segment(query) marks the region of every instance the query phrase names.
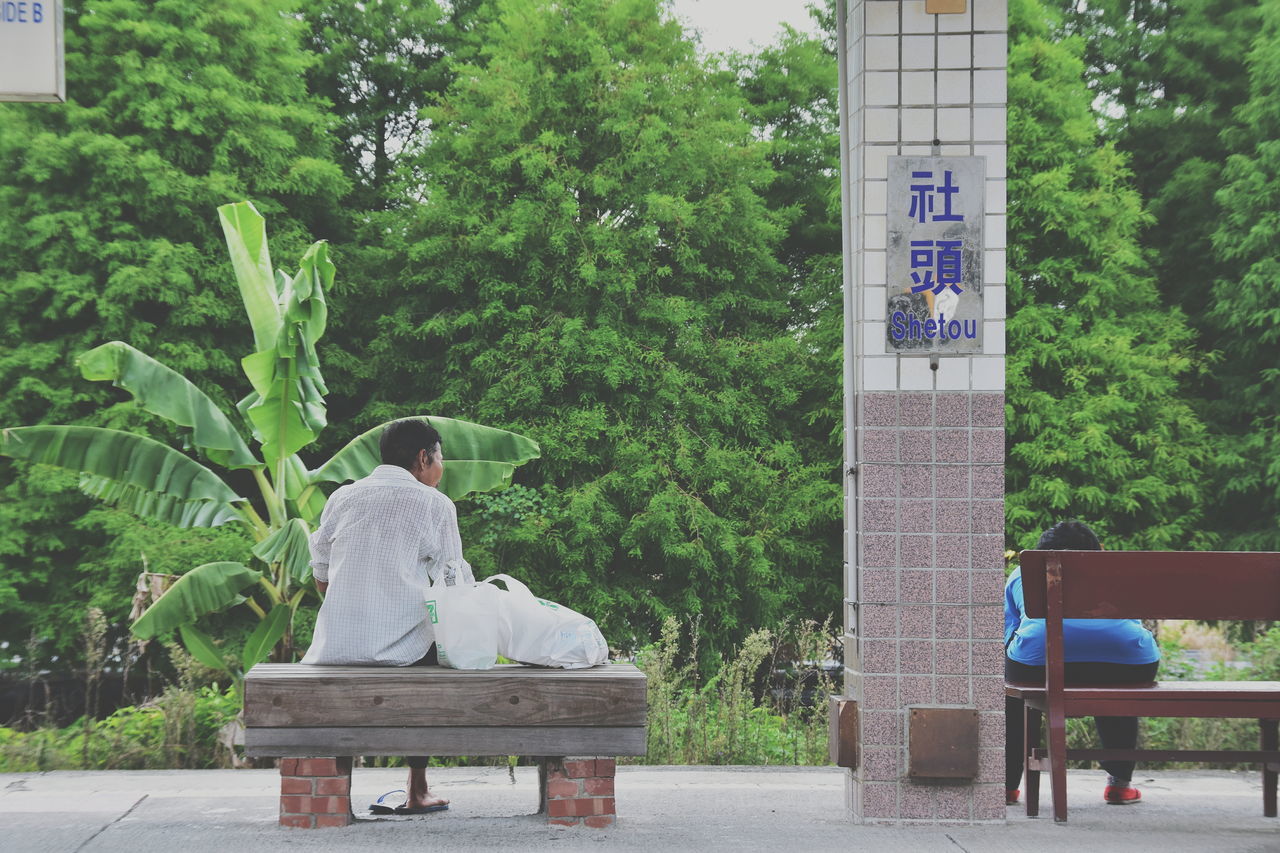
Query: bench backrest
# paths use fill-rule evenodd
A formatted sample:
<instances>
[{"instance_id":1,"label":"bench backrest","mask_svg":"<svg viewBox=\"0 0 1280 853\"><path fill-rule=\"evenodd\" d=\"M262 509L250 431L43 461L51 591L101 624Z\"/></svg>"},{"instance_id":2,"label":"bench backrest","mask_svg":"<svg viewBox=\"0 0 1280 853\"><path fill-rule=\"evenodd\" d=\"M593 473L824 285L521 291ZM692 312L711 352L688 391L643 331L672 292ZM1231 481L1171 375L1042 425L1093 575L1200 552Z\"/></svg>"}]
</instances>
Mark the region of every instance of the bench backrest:
<instances>
[{"instance_id":1,"label":"bench backrest","mask_svg":"<svg viewBox=\"0 0 1280 853\"><path fill-rule=\"evenodd\" d=\"M1063 618L1129 618L1225 620L1280 620L1280 552L1041 551L1026 550L1020 556L1025 606L1029 617L1045 619L1048 561L1055 557L1061 566L1061 597Z\"/></svg>"},{"instance_id":2,"label":"bench backrest","mask_svg":"<svg viewBox=\"0 0 1280 853\"><path fill-rule=\"evenodd\" d=\"M1280 620L1280 553L1229 552L1025 551L1020 555L1025 608L1029 618L1046 618L1045 648L1046 656L1045 684L1050 708L1062 708L1064 684L1063 618L1128 618L1234 620Z\"/></svg>"}]
</instances>

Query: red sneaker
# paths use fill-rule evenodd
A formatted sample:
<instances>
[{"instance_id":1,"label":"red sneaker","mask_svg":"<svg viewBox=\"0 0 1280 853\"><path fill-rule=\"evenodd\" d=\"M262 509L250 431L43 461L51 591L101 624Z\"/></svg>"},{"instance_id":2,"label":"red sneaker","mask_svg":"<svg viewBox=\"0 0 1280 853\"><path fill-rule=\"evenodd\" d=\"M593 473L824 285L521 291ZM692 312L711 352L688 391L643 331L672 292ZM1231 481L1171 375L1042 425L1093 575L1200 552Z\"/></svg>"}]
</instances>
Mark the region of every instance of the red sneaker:
<instances>
[{"instance_id":1,"label":"red sneaker","mask_svg":"<svg viewBox=\"0 0 1280 853\"><path fill-rule=\"evenodd\" d=\"M1136 803L1142 798L1139 790L1129 785L1127 781L1123 782L1110 778L1104 792L1104 799L1107 804L1122 805Z\"/></svg>"},{"instance_id":2,"label":"red sneaker","mask_svg":"<svg viewBox=\"0 0 1280 853\"><path fill-rule=\"evenodd\" d=\"M1011 789L1013 790L1006 789L1006 805L1016 805L1019 800L1020 791L1017 789Z\"/></svg>"}]
</instances>

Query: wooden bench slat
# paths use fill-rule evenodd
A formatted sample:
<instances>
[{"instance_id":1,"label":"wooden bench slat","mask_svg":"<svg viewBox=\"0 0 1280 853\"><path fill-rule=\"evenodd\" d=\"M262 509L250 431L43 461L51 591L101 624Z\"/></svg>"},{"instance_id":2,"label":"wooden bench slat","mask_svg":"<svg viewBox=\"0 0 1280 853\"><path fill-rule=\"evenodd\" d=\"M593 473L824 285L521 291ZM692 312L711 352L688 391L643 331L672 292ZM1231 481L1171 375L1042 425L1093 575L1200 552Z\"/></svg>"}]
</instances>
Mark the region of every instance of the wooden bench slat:
<instances>
[{"instance_id":1,"label":"wooden bench slat","mask_svg":"<svg viewBox=\"0 0 1280 853\"><path fill-rule=\"evenodd\" d=\"M1227 700L1195 701L1188 700L1158 701L1151 699L1089 699L1077 701L1064 700L1064 711L1068 717L1087 716L1156 717L1265 719L1280 719L1280 699L1250 702ZM1025 700L1031 707L1047 710L1047 702L1029 697Z\"/></svg>"},{"instance_id":2,"label":"wooden bench slat","mask_svg":"<svg viewBox=\"0 0 1280 853\"><path fill-rule=\"evenodd\" d=\"M1207 701L1225 699L1248 701L1280 700L1280 682L1268 681L1220 681L1205 682L1183 681L1165 681L1147 685L1127 685L1105 684L1096 685L1074 684L1064 687L1066 699L1138 699L1151 701L1172 700ZM1044 685L1030 684L1006 683L1006 695L1033 697L1046 693Z\"/></svg>"},{"instance_id":3,"label":"wooden bench slat","mask_svg":"<svg viewBox=\"0 0 1280 853\"><path fill-rule=\"evenodd\" d=\"M588 670L554 671L516 666L482 672L467 672L435 667L311 667L294 664L255 666L245 680L245 727L366 727L370 726L489 727L547 725L565 727L611 727L644 726L646 714L645 677L632 665L615 665Z\"/></svg>"},{"instance_id":4,"label":"wooden bench slat","mask_svg":"<svg viewBox=\"0 0 1280 853\"><path fill-rule=\"evenodd\" d=\"M1118 749L1068 749L1065 756L1069 760L1110 760L1167 761L1221 763L1280 763L1280 750L1202 750Z\"/></svg>"},{"instance_id":5,"label":"wooden bench slat","mask_svg":"<svg viewBox=\"0 0 1280 853\"><path fill-rule=\"evenodd\" d=\"M387 726L360 727L246 728L245 751L247 755L266 757L321 757L365 755L502 756L622 755L643 755L646 750L646 731L644 727L590 727L552 726L496 728L469 726L395 727Z\"/></svg>"},{"instance_id":6,"label":"wooden bench slat","mask_svg":"<svg viewBox=\"0 0 1280 853\"><path fill-rule=\"evenodd\" d=\"M1026 614L1032 618L1045 618L1047 607L1044 574L1050 554L1060 560L1070 581L1062 585L1064 618L1127 618L1223 620L1272 620L1280 618L1280 552L1028 551L1020 553Z\"/></svg>"}]
</instances>

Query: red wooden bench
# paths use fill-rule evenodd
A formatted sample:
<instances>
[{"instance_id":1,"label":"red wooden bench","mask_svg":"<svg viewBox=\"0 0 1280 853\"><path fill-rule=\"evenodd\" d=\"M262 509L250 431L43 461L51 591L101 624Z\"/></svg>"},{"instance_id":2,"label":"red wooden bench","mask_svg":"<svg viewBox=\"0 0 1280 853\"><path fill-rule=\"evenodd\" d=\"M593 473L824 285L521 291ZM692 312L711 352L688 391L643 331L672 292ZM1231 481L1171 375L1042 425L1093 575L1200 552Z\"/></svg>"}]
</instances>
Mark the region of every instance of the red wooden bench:
<instances>
[{"instance_id":1,"label":"red wooden bench","mask_svg":"<svg viewBox=\"0 0 1280 853\"><path fill-rule=\"evenodd\" d=\"M1039 772L1048 769L1051 779L1054 820L1067 821L1066 763L1067 759L1262 763L1264 816L1277 816L1277 779L1280 768L1280 682L1238 681L1193 682L1171 681L1123 685L1064 685L1063 622L1064 618L1119 618L1233 620L1280 620L1280 553L1197 552L1025 551L1021 554L1022 579L1027 616L1046 619L1046 675L1045 684L1006 684L1006 693L1025 701L1026 815L1038 815ZM1149 750L1066 749L1065 719L1088 716L1111 716L1258 719L1260 726L1260 750ZM1048 715L1047 750L1039 748L1042 715Z\"/></svg>"}]
</instances>

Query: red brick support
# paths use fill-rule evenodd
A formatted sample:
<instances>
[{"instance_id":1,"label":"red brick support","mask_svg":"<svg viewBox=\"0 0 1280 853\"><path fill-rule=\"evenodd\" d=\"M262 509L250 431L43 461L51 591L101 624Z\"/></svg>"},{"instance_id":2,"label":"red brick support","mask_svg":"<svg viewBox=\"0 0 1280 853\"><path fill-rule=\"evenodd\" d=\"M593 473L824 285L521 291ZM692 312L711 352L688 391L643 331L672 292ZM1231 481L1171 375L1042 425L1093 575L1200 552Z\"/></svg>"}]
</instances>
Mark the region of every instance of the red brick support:
<instances>
[{"instance_id":1,"label":"red brick support","mask_svg":"<svg viewBox=\"0 0 1280 853\"><path fill-rule=\"evenodd\" d=\"M353 819L350 801L350 792L352 761L350 757L336 758L289 758L280 760L281 788L279 823L282 827L305 828L341 827L349 825Z\"/></svg>"},{"instance_id":2,"label":"red brick support","mask_svg":"<svg viewBox=\"0 0 1280 853\"><path fill-rule=\"evenodd\" d=\"M593 828L604 828L612 826L617 818L614 792L615 760L610 758L574 757L566 758L548 757L540 761L540 781L541 809L547 816L549 826L585 826Z\"/></svg>"}]
</instances>

